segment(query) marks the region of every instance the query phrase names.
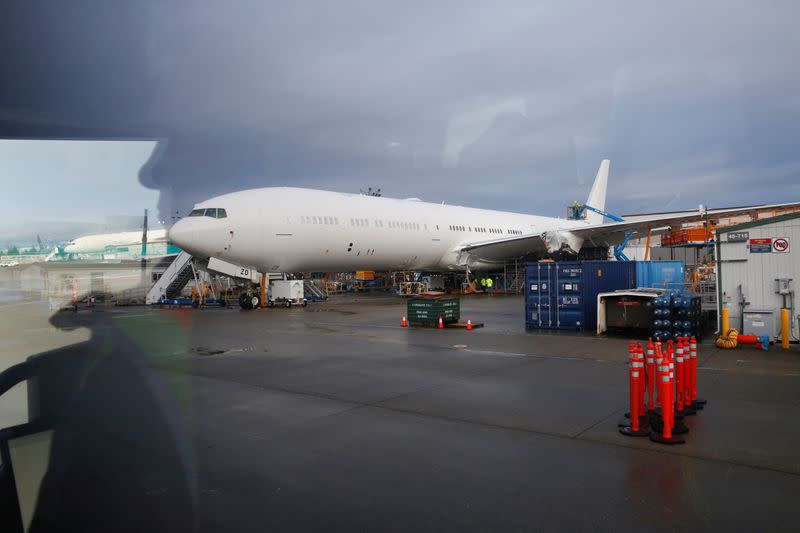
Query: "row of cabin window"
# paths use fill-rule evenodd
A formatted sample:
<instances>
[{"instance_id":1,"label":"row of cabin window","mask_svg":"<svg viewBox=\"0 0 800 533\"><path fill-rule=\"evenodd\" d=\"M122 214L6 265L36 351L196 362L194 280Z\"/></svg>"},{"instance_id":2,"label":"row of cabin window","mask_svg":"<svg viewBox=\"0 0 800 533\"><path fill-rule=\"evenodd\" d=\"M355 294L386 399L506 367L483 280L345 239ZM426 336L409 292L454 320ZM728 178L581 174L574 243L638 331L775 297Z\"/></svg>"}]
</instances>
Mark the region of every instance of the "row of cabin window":
<instances>
[{"instance_id":1,"label":"row of cabin window","mask_svg":"<svg viewBox=\"0 0 800 533\"><path fill-rule=\"evenodd\" d=\"M302 224L316 224L337 225L339 224L338 217L320 216L301 216L300 219Z\"/></svg>"},{"instance_id":2,"label":"row of cabin window","mask_svg":"<svg viewBox=\"0 0 800 533\"><path fill-rule=\"evenodd\" d=\"M384 221L375 219L374 222L374 227L381 228L385 227L391 229L413 230L418 232L421 228L421 225L413 222L393 221ZM369 227L369 219L350 219L350 226L365 227ZM425 225L425 229L427 229L427 225Z\"/></svg>"},{"instance_id":3,"label":"row of cabin window","mask_svg":"<svg viewBox=\"0 0 800 533\"><path fill-rule=\"evenodd\" d=\"M421 229L420 224L411 222L391 221L386 222L379 220L374 220L374 227L387 227L392 229L415 230L417 231ZM318 216L301 216L301 223L306 224L316 224L339 225L338 217ZM361 219L350 218L350 226L361 227L369 227L369 220L365 218ZM427 229L427 224L424 228Z\"/></svg>"},{"instance_id":4,"label":"row of cabin window","mask_svg":"<svg viewBox=\"0 0 800 533\"><path fill-rule=\"evenodd\" d=\"M387 221L387 227L391 229L397 229L418 231L421 229L420 224L411 222L391 221ZM425 229L427 229L427 225L425 225Z\"/></svg>"},{"instance_id":5,"label":"row of cabin window","mask_svg":"<svg viewBox=\"0 0 800 533\"><path fill-rule=\"evenodd\" d=\"M420 224L411 222L391 221L384 222L380 220L374 220L375 227L387 227L391 229L399 229L420 231ZM339 225L338 217L320 216L301 216L301 223L306 224L314 224ZM226 218L225 209L196 209L189 216L203 216L205 210L205 216L210 216L218 218ZM369 220L365 218L361 219L350 218L350 225L358 227L369 227ZM474 227L474 231L484 233L503 234L502 230L491 228ZM473 228L459 225L452 225L448 228L452 231L473 231ZM522 234L521 231L509 229L505 231L510 234Z\"/></svg>"},{"instance_id":6,"label":"row of cabin window","mask_svg":"<svg viewBox=\"0 0 800 533\"><path fill-rule=\"evenodd\" d=\"M484 233L503 234L503 230L494 228L473 227L466 227L459 225L452 225L448 227L452 231L468 231L472 232L473 230L476 232ZM522 231L508 229L505 231L509 234L522 234Z\"/></svg>"}]
</instances>

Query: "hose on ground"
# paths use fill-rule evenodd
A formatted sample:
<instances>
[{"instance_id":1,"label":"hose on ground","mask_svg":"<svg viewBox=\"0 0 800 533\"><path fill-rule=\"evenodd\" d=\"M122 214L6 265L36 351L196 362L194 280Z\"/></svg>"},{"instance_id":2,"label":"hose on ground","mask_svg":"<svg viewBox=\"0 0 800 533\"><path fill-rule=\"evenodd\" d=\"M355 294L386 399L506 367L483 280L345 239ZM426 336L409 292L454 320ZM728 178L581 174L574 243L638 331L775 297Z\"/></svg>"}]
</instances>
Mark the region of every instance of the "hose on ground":
<instances>
[{"instance_id":1,"label":"hose on ground","mask_svg":"<svg viewBox=\"0 0 800 533\"><path fill-rule=\"evenodd\" d=\"M738 331L732 327L726 334L720 336L716 341L716 346L720 348L729 349L737 348L736 347L738 343Z\"/></svg>"}]
</instances>

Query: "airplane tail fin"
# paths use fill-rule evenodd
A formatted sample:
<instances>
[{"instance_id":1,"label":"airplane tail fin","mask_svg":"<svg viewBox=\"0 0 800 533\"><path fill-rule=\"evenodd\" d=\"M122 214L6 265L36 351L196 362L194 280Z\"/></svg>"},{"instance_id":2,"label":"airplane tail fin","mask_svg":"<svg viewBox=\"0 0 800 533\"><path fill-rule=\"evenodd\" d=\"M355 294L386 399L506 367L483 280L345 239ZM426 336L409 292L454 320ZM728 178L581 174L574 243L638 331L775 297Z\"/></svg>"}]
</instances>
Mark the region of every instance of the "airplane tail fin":
<instances>
[{"instance_id":1,"label":"airplane tail fin","mask_svg":"<svg viewBox=\"0 0 800 533\"><path fill-rule=\"evenodd\" d=\"M596 209L603 211L605 210L606 195L609 169L610 165L610 160L604 159L601 163L589 195L586 204ZM586 211L586 220L591 224L601 224L604 216L588 209Z\"/></svg>"}]
</instances>

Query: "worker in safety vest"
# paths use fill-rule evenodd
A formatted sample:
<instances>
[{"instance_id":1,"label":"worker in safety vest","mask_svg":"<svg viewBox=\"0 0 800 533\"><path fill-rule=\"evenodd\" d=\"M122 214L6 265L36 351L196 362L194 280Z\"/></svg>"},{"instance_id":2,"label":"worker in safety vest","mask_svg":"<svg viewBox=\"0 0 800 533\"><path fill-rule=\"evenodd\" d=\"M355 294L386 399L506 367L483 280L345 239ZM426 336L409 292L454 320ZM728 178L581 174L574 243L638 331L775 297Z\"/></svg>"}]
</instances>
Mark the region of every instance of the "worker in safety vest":
<instances>
[{"instance_id":1,"label":"worker in safety vest","mask_svg":"<svg viewBox=\"0 0 800 533\"><path fill-rule=\"evenodd\" d=\"M487 290L491 295L492 291L493 282L492 278L486 278L486 286Z\"/></svg>"},{"instance_id":2,"label":"worker in safety vest","mask_svg":"<svg viewBox=\"0 0 800 533\"><path fill-rule=\"evenodd\" d=\"M480 283L483 290L486 291L487 287L487 282L486 278L481 278Z\"/></svg>"}]
</instances>

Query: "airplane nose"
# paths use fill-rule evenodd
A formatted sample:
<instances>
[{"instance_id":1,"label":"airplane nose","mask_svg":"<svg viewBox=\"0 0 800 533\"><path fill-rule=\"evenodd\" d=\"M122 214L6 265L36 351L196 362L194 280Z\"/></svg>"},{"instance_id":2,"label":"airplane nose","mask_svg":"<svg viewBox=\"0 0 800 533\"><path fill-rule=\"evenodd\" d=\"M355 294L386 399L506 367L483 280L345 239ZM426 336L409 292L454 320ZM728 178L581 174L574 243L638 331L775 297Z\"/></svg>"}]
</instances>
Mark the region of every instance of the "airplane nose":
<instances>
[{"instance_id":1,"label":"airplane nose","mask_svg":"<svg viewBox=\"0 0 800 533\"><path fill-rule=\"evenodd\" d=\"M168 232L168 240L182 249L190 252L194 250L196 246L196 232L189 221L183 220L179 221L170 228Z\"/></svg>"}]
</instances>

